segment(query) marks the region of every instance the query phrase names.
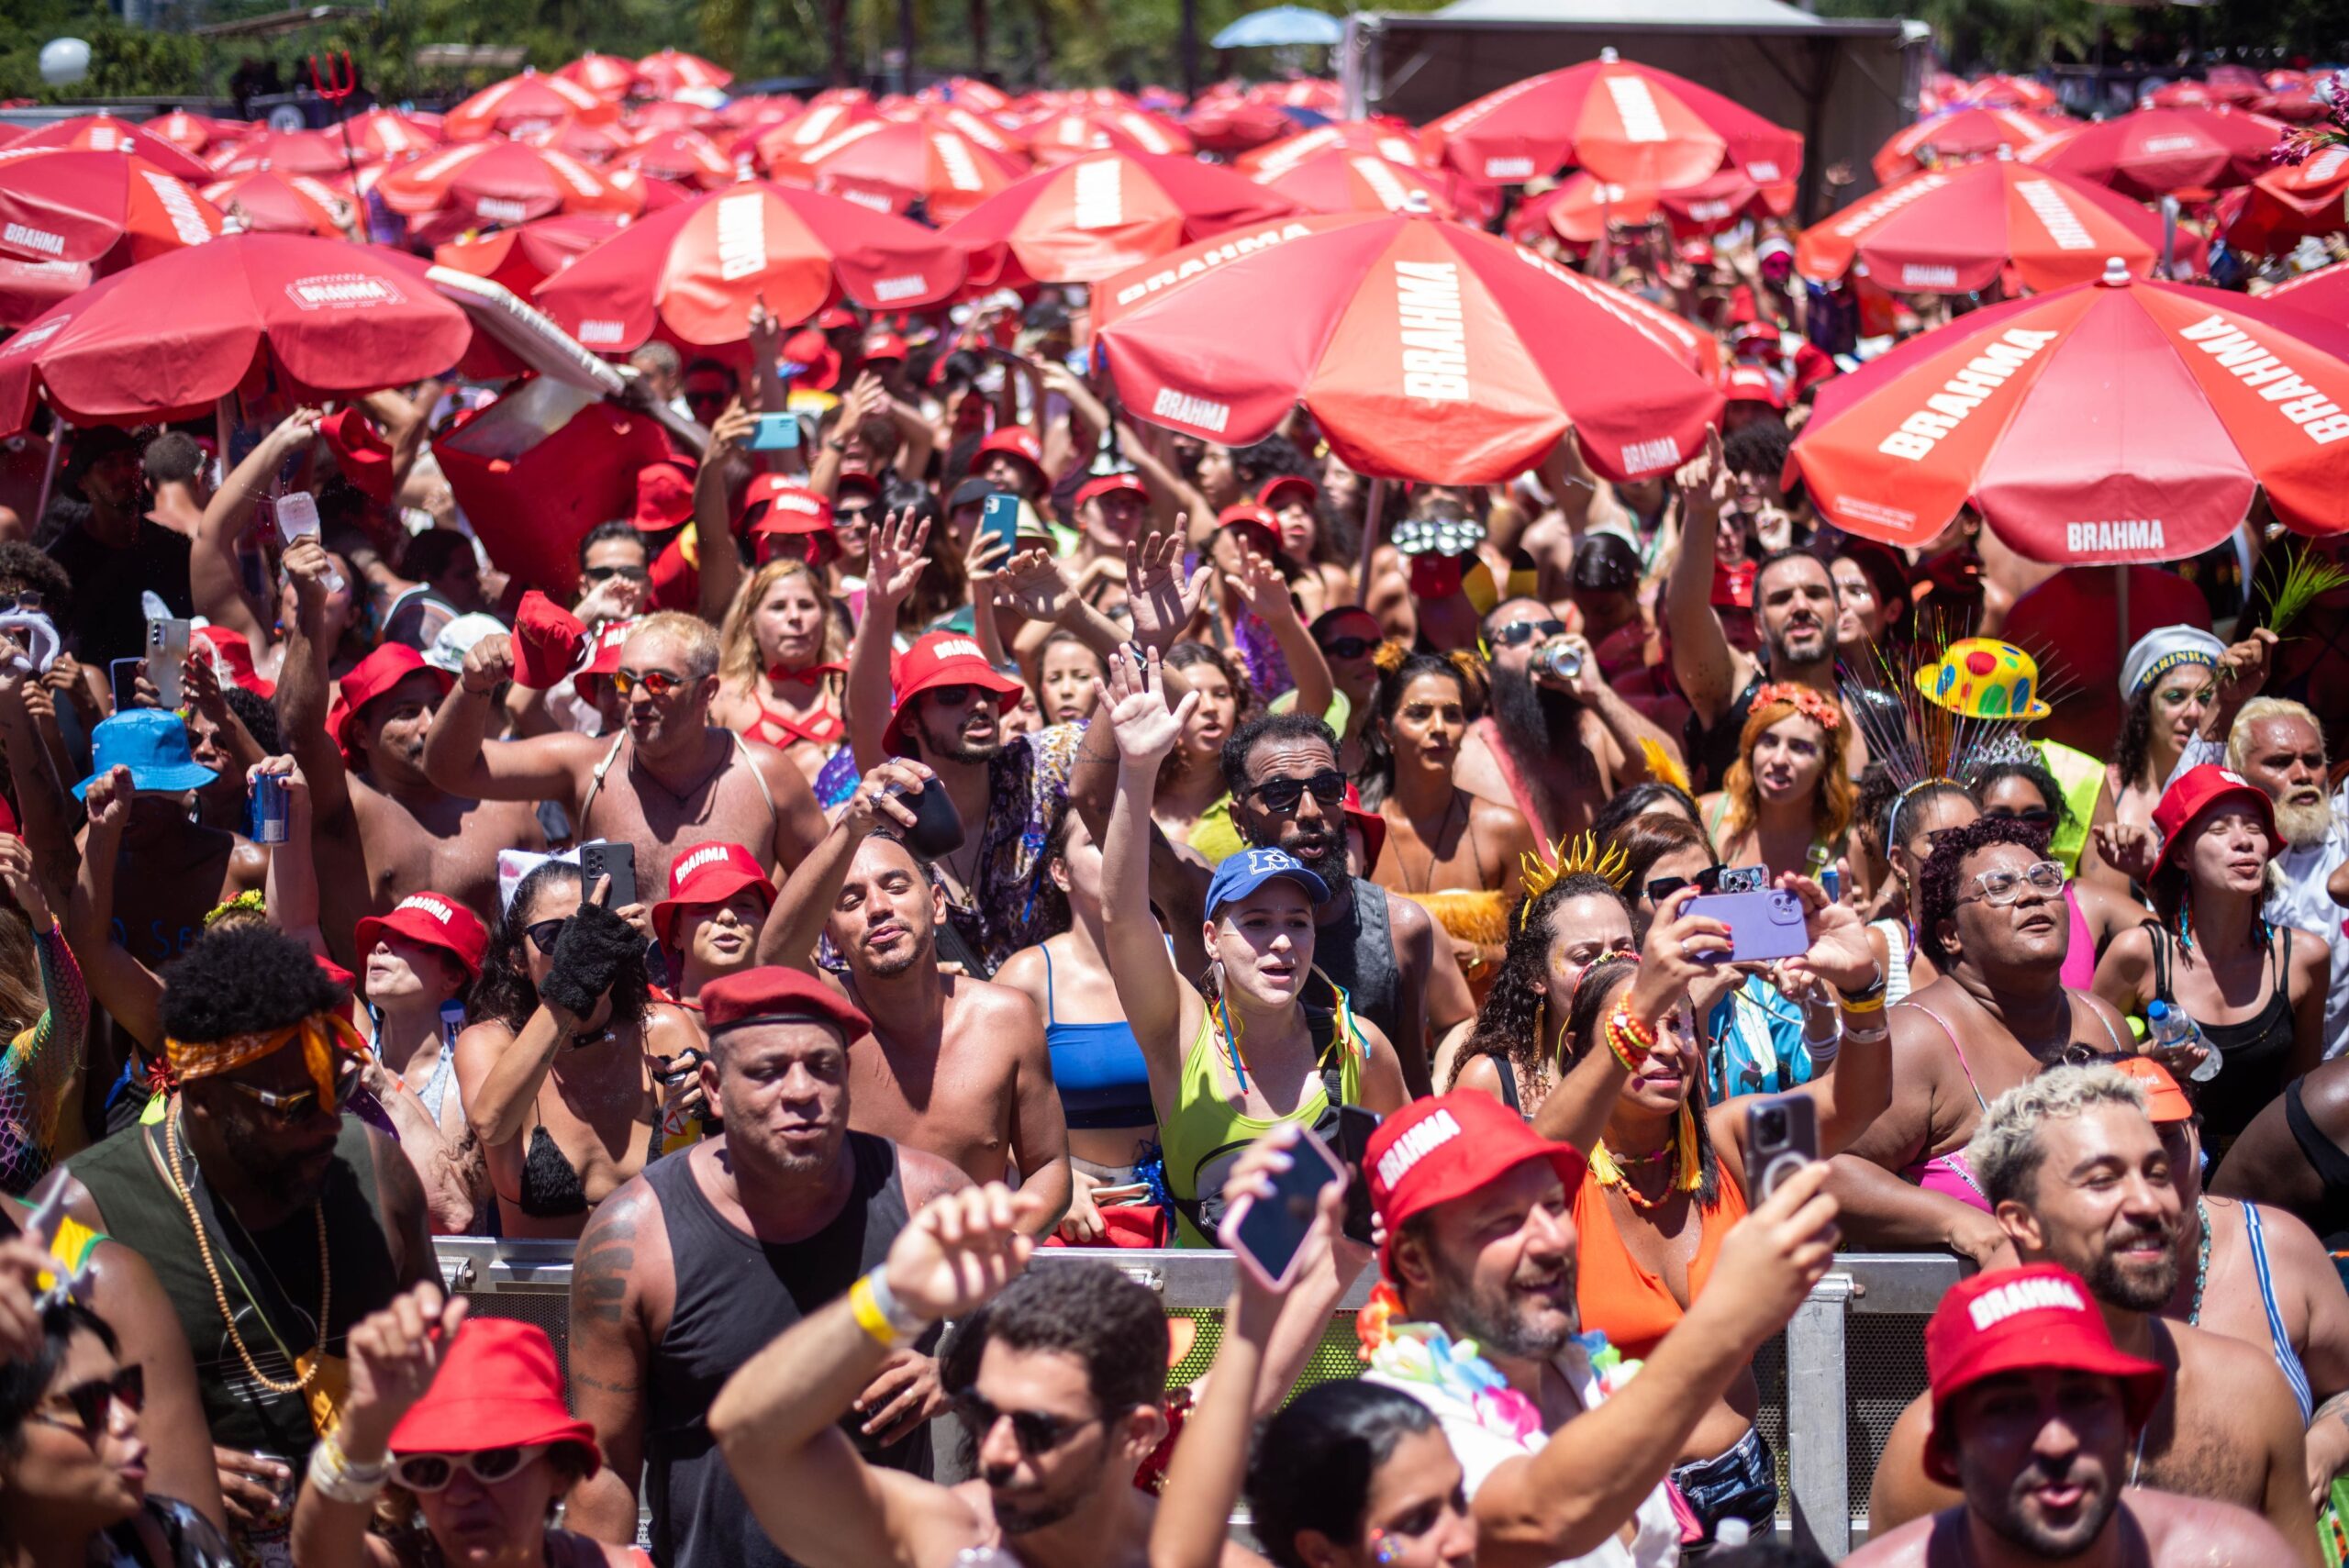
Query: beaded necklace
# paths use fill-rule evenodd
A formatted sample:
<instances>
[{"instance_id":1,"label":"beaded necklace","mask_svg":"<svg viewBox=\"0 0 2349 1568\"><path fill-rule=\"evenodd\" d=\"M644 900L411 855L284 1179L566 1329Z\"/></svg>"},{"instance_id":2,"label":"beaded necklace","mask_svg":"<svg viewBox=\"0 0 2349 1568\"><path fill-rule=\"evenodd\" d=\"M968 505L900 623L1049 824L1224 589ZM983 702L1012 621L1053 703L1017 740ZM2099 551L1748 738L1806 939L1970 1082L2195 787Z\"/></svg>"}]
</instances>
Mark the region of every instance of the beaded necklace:
<instances>
[{"instance_id":1,"label":"beaded necklace","mask_svg":"<svg viewBox=\"0 0 2349 1568\"><path fill-rule=\"evenodd\" d=\"M306 1369L296 1363L299 1374L294 1383L276 1382L261 1372L238 1329L206 1230L193 1195L193 1183L182 1180L177 1114L163 1118L169 1182L184 1205L228 1338L249 1375L264 1389L279 1395L303 1395L320 1373L326 1359L331 1296L330 1262L322 1200L314 1202L321 1272L321 1302L317 1316L318 1342ZM259 1303L247 1299L260 1316Z\"/></svg>"}]
</instances>

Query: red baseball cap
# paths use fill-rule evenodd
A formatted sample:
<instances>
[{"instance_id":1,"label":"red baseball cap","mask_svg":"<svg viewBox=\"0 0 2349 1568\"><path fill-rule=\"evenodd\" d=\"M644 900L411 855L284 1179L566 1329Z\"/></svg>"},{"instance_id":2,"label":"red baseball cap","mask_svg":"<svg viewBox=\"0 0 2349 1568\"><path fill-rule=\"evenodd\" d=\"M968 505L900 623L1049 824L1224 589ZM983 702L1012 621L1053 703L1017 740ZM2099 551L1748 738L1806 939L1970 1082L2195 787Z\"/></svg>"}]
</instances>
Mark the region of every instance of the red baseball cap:
<instances>
[{"instance_id":1,"label":"red baseball cap","mask_svg":"<svg viewBox=\"0 0 2349 1568\"><path fill-rule=\"evenodd\" d=\"M817 390L830 390L838 380L841 366L841 355L831 348L820 329L803 329L786 339L782 348L782 360L806 367L793 379L796 384Z\"/></svg>"},{"instance_id":2,"label":"red baseball cap","mask_svg":"<svg viewBox=\"0 0 2349 1568\"><path fill-rule=\"evenodd\" d=\"M2122 1074L2138 1082L2146 1093L2149 1119L2158 1125L2191 1120L2195 1113L2193 1105L2173 1075L2156 1059L2147 1055L2123 1055L2110 1064Z\"/></svg>"},{"instance_id":3,"label":"red baseball cap","mask_svg":"<svg viewBox=\"0 0 2349 1568\"><path fill-rule=\"evenodd\" d=\"M395 1454L463 1453L545 1443L575 1442L591 1455L591 1473L602 1463L592 1425L573 1416L565 1400L563 1381L550 1338L543 1329L520 1319L483 1315L461 1324L429 1389L393 1429L388 1446Z\"/></svg>"},{"instance_id":4,"label":"red baseball cap","mask_svg":"<svg viewBox=\"0 0 2349 1568\"><path fill-rule=\"evenodd\" d=\"M699 995L705 1029L711 1036L730 1028L760 1022L802 1020L837 1028L848 1042L873 1032L870 1018L841 993L807 972L778 966L763 966L725 975L703 987Z\"/></svg>"},{"instance_id":5,"label":"red baseball cap","mask_svg":"<svg viewBox=\"0 0 2349 1568\"><path fill-rule=\"evenodd\" d=\"M772 881L753 855L741 845L722 841L712 841L697 845L671 862L668 897L653 906L650 916L658 939L663 946L674 946L673 926L687 906L722 904L745 888L757 886L772 907L776 893Z\"/></svg>"},{"instance_id":6,"label":"red baseball cap","mask_svg":"<svg viewBox=\"0 0 2349 1568\"><path fill-rule=\"evenodd\" d=\"M913 699L924 691L952 685L976 685L996 695L999 710L1009 711L1025 689L1020 683L996 671L972 636L955 630L934 631L920 638L897 663L893 706L884 735L885 746L894 751L902 741L902 724Z\"/></svg>"},{"instance_id":7,"label":"red baseball cap","mask_svg":"<svg viewBox=\"0 0 2349 1568\"><path fill-rule=\"evenodd\" d=\"M470 978L478 979L488 942L488 931L479 917L460 902L437 893L424 892L408 895L385 915L362 917L356 925L356 949L362 961L384 932L446 951L462 963Z\"/></svg>"},{"instance_id":8,"label":"red baseball cap","mask_svg":"<svg viewBox=\"0 0 2349 1568\"><path fill-rule=\"evenodd\" d=\"M825 332L847 328L861 328L863 324L853 312L840 305L833 305L824 309L815 319L816 329Z\"/></svg>"},{"instance_id":9,"label":"red baseball cap","mask_svg":"<svg viewBox=\"0 0 2349 1568\"><path fill-rule=\"evenodd\" d=\"M764 473L752 478L746 491L741 518L753 519L750 525L753 531L772 533L806 533L829 530L834 526L831 502L799 484L790 476Z\"/></svg>"},{"instance_id":10,"label":"red baseball cap","mask_svg":"<svg viewBox=\"0 0 2349 1568\"><path fill-rule=\"evenodd\" d=\"M1786 402L1773 377L1762 367L1752 365L1734 365L1730 368L1723 383L1723 390L1727 402L1752 402L1764 404L1775 409L1783 409Z\"/></svg>"},{"instance_id":11,"label":"red baseball cap","mask_svg":"<svg viewBox=\"0 0 2349 1568\"><path fill-rule=\"evenodd\" d=\"M360 407L347 406L320 421L318 428L339 468L349 481L380 506L388 506L393 498L394 450Z\"/></svg>"},{"instance_id":12,"label":"red baseball cap","mask_svg":"<svg viewBox=\"0 0 2349 1568\"><path fill-rule=\"evenodd\" d=\"M1317 505L1319 494L1319 485L1302 475L1277 475L1267 480L1261 487L1256 498L1259 505L1269 510L1277 510L1291 492L1301 492L1303 503L1308 506Z\"/></svg>"},{"instance_id":13,"label":"red baseball cap","mask_svg":"<svg viewBox=\"0 0 2349 1568\"><path fill-rule=\"evenodd\" d=\"M1149 496L1148 487L1138 474L1129 470L1098 476L1086 482L1075 492L1074 504L1080 506L1106 495L1119 493L1130 493L1147 500Z\"/></svg>"},{"instance_id":14,"label":"red baseball cap","mask_svg":"<svg viewBox=\"0 0 2349 1568\"><path fill-rule=\"evenodd\" d=\"M662 462L649 463L639 469L635 480L635 505L630 523L641 532L655 533L679 527L693 517L693 481L678 464Z\"/></svg>"},{"instance_id":15,"label":"red baseball cap","mask_svg":"<svg viewBox=\"0 0 2349 1568\"><path fill-rule=\"evenodd\" d=\"M2163 841L2154 873L2167 868L2184 847L2186 831L2199 817L2220 805L2240 802L2255 809L2269 840L2271 858L2283 848L2274 822L2272 804L2265 792L2233 771L2220 764L2207 763L2193 767L2169 785L2154 809L2153 822Z\"/></svg>"},{"instance_id":16,"label":"red baseball cap","mask_svg":"<svg viewBox=\"0 0 2349 1568\"><path fill-rule=\"evenodd\" d=\"M880 361L904 361L907 357L908 348L904 339L894 333L883 332L869 338L864 344L862 356L864 362L869 363Z\"/></svg>"},{"instance_id":17,"label":"red baseball cap","mask_svg":"<svg viewBox=\"0 0 2349 1568\"><path fill-rule=\"evenodd\" d=\"M1225 507L1218 514L1217 526L1219 529L1245 526L1252 526L1263 529L1278 539L1278 524L1273 514L1261 503L1241 502Z\"/></svg>"},{"instance_id":18,"label":"red baseball cap","mask_svg":"<svg viewBox=\"0 0 2349 1568\"><path fill-rule=\"evenodd\" d=\"M1033 470L1040 480L1048 479L1042 462L1042 450L1038 437L1025 427L1014 425L998 428L985 438L978 448L971 467L974 473L985 470L985 457L990 454L1004 453L1019 459Z\"/></svg>"},{"instance_id":19,"label":"red baseball cap","mask_svg":"<svg viewBox=\"0 0 2349 1568\"><path fill-rule=\"evenodd\" d=\"M883 497L883 484L878 477L862 469L842 469L835 477L833 490L836 497L852 490L878 502Z\"/></svg>"},{"instance_id":20,"label":"red baseball cap","mask_svg":"<svg viewBox=\"0 0 2349 1568\"><path fill-rule=\"evenodd\" d=\"M276 684L257 675L250 640L240 632L215 624L194 628L193 637L209 644L215 674L265 700L273 697Z\"/></svg>"},{"instance_id":21,"label":"red baseball cap","mask_svg":"<svg viewBox=\"0 0 2349 1568\"><path fill-rule=\"evenodd\" d=\"M1945 1416L1951 1398L1976 1382L2003 1373L2051 1368L2082 1371L2120 1380L2132 1429L2142 1428L2165 1391L2170 1374L2159 1364L2123 1353L2114 1346L2101 1311L2084 1281L2058 1265L2042 1263L1978 1273L1951 1287L1925 1328L1924 1339L1932 1410L1932 1434L1928 1452L1929 1471L1935 1452L1955 1442Z\"/></svg>"},{"instance_id":22,"label":"red baseball cap","mask_svg":"<svg viewBox=\"0 0 2349 1568\"><path fill-rule=\"evenodd\" d=\"M419 673L433 675L444 697L455 683L455 674L427 663L419 651L406 643L392 642L381 645L354 666L339 683L340 698L328 717L329 733L347 751L354 725L367 705L390 692L407 677Z\"/></svg>"},{"instance_id":23,"label":"red baseball cap","mask_svg":"<svg viewBox=\"0 0 2349 1568\"><path fill-rule=\"evenodd\" d=\"M1547 1160L1571 1195L1582 1181L1586 1164L1585 1155L1572 1145L1542 1139L1517 1114L1491 1096L1470 1089L1417 1101L1386 1118L1368 1141L1364 1160L1373 1204L1387 1238L1381 1262L1391 1270L1391 1248L1403 1225L1415 1216L1480 1190L1527 1160Z\"/></svg>"}]
</instances>

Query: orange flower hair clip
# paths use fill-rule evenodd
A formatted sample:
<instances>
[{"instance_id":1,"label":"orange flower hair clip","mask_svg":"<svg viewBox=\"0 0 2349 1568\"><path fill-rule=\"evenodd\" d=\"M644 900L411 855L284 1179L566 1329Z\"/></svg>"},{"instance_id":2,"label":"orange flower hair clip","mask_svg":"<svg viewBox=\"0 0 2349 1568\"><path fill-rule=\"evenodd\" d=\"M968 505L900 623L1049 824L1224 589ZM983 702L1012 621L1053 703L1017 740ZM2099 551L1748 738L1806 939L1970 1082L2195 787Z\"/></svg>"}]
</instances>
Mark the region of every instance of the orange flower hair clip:
<instances>
[{"instance_id":1,"label":"orange flower hair clip","mask_svg":"<svg viewBox=\"0 0 2349 1568\"><path fill-rule=\"evenodd\" d=\"M1751 706L1757 708L1770 703L1782 703L1795 707L1800 715L1818 724L1824 731L1834 732L1845 722L1845 716L1838 704L1808 686L1789 682L1774 682L1763 685L1756 690Z\"/></svg>"}]
</instances>

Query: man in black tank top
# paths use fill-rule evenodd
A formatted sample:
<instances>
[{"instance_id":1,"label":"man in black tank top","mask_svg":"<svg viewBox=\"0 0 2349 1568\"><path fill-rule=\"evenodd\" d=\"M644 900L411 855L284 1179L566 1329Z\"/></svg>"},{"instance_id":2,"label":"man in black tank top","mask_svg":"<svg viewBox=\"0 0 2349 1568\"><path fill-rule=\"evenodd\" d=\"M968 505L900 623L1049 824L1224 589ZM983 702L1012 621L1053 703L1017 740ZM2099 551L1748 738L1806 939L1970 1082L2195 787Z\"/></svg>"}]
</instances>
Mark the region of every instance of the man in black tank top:
<instances>
[{"instance_id":1,"label":"man in black tank top","mask_svg":"<svg viewBox=\"0 0 2349 1568\"><path fill-rule=\"evenodd\" d=\"M595 1427L607 1464L571 1495L570 1528L617 1543L635 1540L640 1471L651 1516L651 1551L660 1568L778 1568L792 1562L768 1540L713 1444L705 1417L721 1384L771 1339L837 1296L883 1259L915 1207L968 1181L945 1162L848 1129L847 1047L871 1022L841 995L802 972L762 967L721 978L700 994L711 1051L702 1067L705 1093L724 1116L725 1134L655 1162L597 1208L577 1247L571 1295L569 1373L575 1409ZM844 1428L868 1462L927 1477L932 1463L927 1420L941 1404L929 1335L886 1361L865 1387Z\"/></svg>"}]
</instances>

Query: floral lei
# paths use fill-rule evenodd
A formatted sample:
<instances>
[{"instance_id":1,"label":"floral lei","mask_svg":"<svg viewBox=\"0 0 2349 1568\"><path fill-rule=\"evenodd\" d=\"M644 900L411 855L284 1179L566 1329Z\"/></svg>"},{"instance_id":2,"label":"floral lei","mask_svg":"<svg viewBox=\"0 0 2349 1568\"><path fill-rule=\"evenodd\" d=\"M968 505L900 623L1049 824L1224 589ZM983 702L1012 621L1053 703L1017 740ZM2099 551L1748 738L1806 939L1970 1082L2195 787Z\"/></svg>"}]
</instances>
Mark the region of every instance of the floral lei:
<instances>
[{"instance_id":1,"label":"floral lei","mask_svg":"<svg viewBox=\"0 0 2349 1568\"><path fill-rule=\"evenodd\" d=\"M1522 1448L1544 1429L1538 1407L1527 1396L1510 1386L1471 1340L1454 1341L1438 1324L1406 1320L1402 1303L1388 1283L1381 1281L1355 1318L1360 1358L1382 1375L1399 1384L1423 1385L1466 1407L1482 1428ZM1642 1363L1624 1359L1599 1330L1577 1335L1574 1341L1586 1354L1603 1396L1613 1396Z\"/></svg>"}]
</instances>

